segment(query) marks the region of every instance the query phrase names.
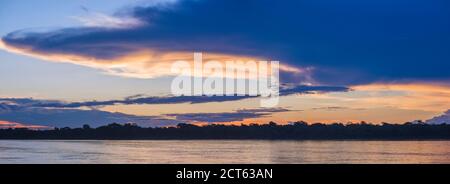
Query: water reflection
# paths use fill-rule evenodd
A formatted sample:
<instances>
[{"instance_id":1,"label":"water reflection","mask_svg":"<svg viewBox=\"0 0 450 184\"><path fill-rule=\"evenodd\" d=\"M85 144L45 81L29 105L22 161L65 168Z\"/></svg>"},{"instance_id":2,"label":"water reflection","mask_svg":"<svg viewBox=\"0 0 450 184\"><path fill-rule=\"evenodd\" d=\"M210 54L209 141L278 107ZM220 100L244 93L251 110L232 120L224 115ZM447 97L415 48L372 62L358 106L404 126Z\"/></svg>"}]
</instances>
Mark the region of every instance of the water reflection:
<instances>
[{"instance_id":1,"label":"water reflection","mask_svg":"<svg viewBox=\"0 0 450 184\"><path fill-rule=\"evenodd\" d=\"M230 141L213 140L203 141L30 141L0 141L0 163L289 163L409 163L450 163L450 141L244 141L240 140Z\"/></svg>"}]
</instances>

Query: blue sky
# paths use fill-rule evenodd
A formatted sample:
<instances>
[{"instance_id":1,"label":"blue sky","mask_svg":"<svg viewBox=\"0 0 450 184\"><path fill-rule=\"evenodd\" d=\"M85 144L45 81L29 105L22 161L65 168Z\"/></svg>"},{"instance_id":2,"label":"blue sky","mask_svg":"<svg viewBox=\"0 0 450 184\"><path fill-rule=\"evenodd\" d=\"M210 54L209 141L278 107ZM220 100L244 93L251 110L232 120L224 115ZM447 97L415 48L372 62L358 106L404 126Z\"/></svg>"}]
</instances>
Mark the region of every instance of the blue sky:
<instances>
[{"instance_id":1,"label":"blue sky","mask_svg":"<svg viewBox=\"0 0 450 184\"><path fill-rule=\"evenodd\" d=\"M2 76L0 82L3 87L1 96L6 97L29 97L49 99L70 100L88 100L101 99L105 100L109 99L120 98L137 94L148 93L157 95L168 93L169 87L161 88L170 79L162 79L149 81L145 80L115 77L106 75L97 70L73 65L57 63L48 63L41 60L30 57L8 53L2 50L0 53L0 72ZM35 1L21 0L17 1L13 0L2 0L0 10L0 34L3 35L18 30L26 29L37 30L55 29L74 26L80 26L80 22L73 18L76 16L89 16L85 9L91 12L98 12L108 14L112 14L128 6L138 3L142 3L149 4L145 1L135 0L116 0L107 2L103 0L79 0L67 1L51 0ZM112 89L116 92L111 93Z\"/></svg>"},{"instance_id":2,"label":"blue sky","mask_svg":"<svg viewBox=\"0 0 450 184\"><path fill-rule=\"evenodd\" d=\"M326 87L352 89L344 92L340 90L310 94L284 95L281 106L290 111L275 112L242 120L262 122L274 119L283 122L305 119L311 121L352 121L367 120L376 122L387 121L400 122L418 119L429 119L449 109L450 51L450 4L444 0L371 0L367 1L349 0L338 1L326 0L274 1L264 0L181 0L177 1L127 0L73 0L69 1L47 0L32 1L20 0L2 0L0 8L0 35L6 47L0 51L0 98L33 98L41 100L59 100L63 102L120 100L129 96L140 94L144 97L164 96L169 94L171 78L167 73L170 62L167 58L176 58L190 59L192 52L201 51L213 57L242 58L259 58L281 61L282 65L304 72L302 77L289 71L282 71L282 82L298 85L309 84L315 88ZM205 113L231 115L239 114L243 108L253 109L257 108L253 99L197 104L186 105L186 101L175 104L123 104L94 107L98 110L164 118L164 114L184 113L188 115ZM378 114L392 112L384 121Z\"/></svg>"}]
</instances>

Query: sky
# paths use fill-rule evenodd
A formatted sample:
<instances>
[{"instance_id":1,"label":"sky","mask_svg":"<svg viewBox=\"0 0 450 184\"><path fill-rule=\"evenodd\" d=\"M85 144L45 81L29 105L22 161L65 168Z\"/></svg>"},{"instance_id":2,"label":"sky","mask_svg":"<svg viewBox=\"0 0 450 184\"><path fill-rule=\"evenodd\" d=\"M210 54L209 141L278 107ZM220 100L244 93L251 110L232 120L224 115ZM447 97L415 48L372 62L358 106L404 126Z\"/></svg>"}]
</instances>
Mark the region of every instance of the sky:
<instances>
[{"instance_id":1,"label":"sky","mask_svg":"<svg viewBox=\"0 0 450 184\"><path fill-rule=\"evenodd\" d=\"M409 121L421 120L436 123L448 122L450 104L450 3L445 0L363 0L285 0L276 2L267 0L74 0L67 1L51 0L1 0L0 8L0 127L8 126L21 127L77 127L87 124L98 126L114 122L123 123L133 122L143 126L168 126L184 123L208 124L215 123L229 124L278 122L283 123L298 121L333 123L342 122L403 123ZM203 52L205 59L228 60L278 60L281 66L281 81L284 85L280 92L280 104L273 108L260 108L258 98L242 97L225 98L221 97L171 97L170 89L173 78L170 67L174 60L193 60L193 52Z\"/></svg>"}]
</instances>

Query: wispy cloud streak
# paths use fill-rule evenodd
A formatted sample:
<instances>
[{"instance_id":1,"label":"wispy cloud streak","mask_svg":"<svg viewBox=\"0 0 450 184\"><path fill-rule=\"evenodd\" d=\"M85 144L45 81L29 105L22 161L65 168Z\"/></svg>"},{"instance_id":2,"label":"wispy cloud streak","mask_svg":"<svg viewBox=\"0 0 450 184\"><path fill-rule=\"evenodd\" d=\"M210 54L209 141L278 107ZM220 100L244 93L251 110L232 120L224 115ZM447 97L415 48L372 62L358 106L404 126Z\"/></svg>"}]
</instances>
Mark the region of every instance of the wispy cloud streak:
<instances>
[{"instance_id":1,"label":"wispy cloud streak","mask_svg":"<svg viewBox=\"0 0 450 184\"><path fill-rule=\"evenodd\" d=\"M140 95L132 97L129 97L122 100L96 101L79 102L75 102L67 103L59 101L43 101L35 100L37 101L22 99L3 99L15 102L21 102L23 106L40 107L63 108L95 107L98 106L104 106L122 104L126 105L135 104L151 104L155 105L162 104L177 104L186 103L195 104L206 103L219 102L236 101L253 98L258 98L258 96L177 96L143 97ZM280 90L280 96L286 96L298 94L328 93L333 92L346 92L352 89L347 87L333 86L296 86L294 87L284 88Z\"/></svg>"},{"instance_id":2,"label":"wispy cloud streak","mask_svg":"<svg viewBox=\"0 0 450 184\"><path fill-rule=\"evenodd\" d=\"M237 110L234 112L212 113L196 113L174 114L166 114L166 116L173 117L177 120L181 121L185 121L193 123L197 122L204 123L214 123L235 122L242 121L248 119L264 117L272 115L274 113L285 112L289 112L290 110L283 108L262 108L260 109L245 109Z\"/></svg>"}]
</instances>

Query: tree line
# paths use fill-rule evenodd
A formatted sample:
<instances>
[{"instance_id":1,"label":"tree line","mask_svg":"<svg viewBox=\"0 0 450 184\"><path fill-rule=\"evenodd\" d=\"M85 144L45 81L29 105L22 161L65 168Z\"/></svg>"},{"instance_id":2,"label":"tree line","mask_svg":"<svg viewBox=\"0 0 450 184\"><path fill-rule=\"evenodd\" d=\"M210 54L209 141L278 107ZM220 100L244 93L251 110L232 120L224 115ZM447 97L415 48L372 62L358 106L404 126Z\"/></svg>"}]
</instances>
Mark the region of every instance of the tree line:
<instances>
[{"instance_id":1,"label":"tree line","mask_svg":"<svg viewBox=\"0 0 450 184\"><path fill-rule=\"evenodd\" d=\"M180 140L189 139L250 139L273 140L429 140L450 139L450 125L445 124L437 125L432 125L421 123L389 124L390 123L376 124L370 124L363 122L355 124L344 124L340 123L328 124L319 123L311 124L301 121L284 125L280 125L273 122L266 124L255 124L235 126L236 125L214 125L199 126L188 124L179 124L173 127L166 127L146 128L131 124L119 124L115 123L96 128L92 128L88 125L78 128L56 128L49 130L34 130L23 128L11 129L0 129L0 139L36 139L89 140L167 140L176 139Z\"/></svg>"}]
</instances>

